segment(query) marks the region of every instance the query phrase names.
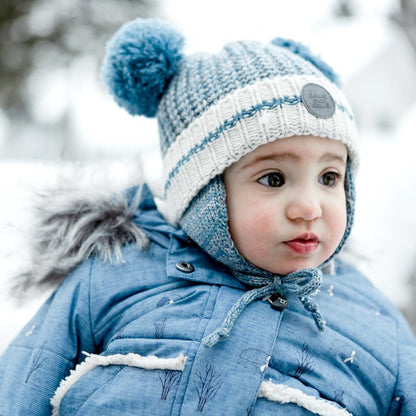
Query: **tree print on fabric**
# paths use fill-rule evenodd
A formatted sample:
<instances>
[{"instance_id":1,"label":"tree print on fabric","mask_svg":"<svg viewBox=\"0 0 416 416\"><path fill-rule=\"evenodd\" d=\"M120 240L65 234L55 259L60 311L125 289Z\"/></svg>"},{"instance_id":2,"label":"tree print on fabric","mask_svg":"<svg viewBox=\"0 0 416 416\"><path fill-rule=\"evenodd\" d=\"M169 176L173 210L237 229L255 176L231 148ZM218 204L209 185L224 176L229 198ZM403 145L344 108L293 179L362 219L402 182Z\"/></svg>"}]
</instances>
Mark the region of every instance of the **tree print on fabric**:
<instances>
[{"instance_id":1,"label":"tree print on fabric","mask_svg":"<svg viewBox=\"0 0 416 416\"><path fill-rule=\"evenodd\" d=\"M223 382L221 374L217 374L210 364L207 364L204 373L198 373L198 381L194 383L198 395L199 401L198 399L197 411L202 413L207 402L213 399L217 393Z\"/></svg>"},{"instance_id":2,"label":"tree print on fabric","mask_svg":"<svg viewBox=\"0 0 416 416\"><path fill-rule=\"evenodd\" d=\"M298 359L298 365L294 374L294 377L298 379L303 375L312 372L314 368L314 362L312 354L311 355L310 350L306 343L304 343L302 349L300 356Z\"/></svg>"},{"instance_id":3,"label":"tree print on fabric","mask_svg":"<svg viewBox=\"0 0 416 416\"><path fill-rule=\"evenodd\" d=\"M155 331L155 338L158 339L162 339L164 335L164 331L166 326L166 319L164 319L162 320L154 323Z\"/></svg>"},{"instance_id":4,"label":"tree print on fabric","mask_svg":"<svg viewBox=\"0 0 416 416\"><path fill-rule=\"evenodd\" d=\"M182 374L181 371L173 370L165 370L163 371L163 375L162 377L159 373L159 378L161 382L162 386L162 390L160 399L163 400L167 400L168 395L172 388L178 385L180 379Z\"/></svg>"}]
</instances>

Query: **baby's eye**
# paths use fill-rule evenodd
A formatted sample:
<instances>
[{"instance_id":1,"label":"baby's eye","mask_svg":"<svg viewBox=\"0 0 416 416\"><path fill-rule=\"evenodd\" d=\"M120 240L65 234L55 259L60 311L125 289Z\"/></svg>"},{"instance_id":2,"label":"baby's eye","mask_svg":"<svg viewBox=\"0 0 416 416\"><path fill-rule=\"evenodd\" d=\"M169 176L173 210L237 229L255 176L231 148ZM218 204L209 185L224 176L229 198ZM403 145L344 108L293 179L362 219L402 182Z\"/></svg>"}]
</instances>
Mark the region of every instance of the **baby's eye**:
<instances>
[{"instance_id":1,"label":"baby's eye","mask_svg":"<svg viewBox=\"0 0 416 416\"><path fill-rule=\"evenodd\" d=\"M263 185L270 187L280 187L284 185L285 181L283 175L279 172L273 172L265 175L257 181Z\"/></svg>"},{"instance_id":2,"label":"baby's eye","mask_svg":"<svg viewBox=\"0 0 416 416\"><path fill-rule=\"evenodd\" d=\"M325 172L319 179L319 183L325 186L331 187L335 186L338 182L340 178L340 176L338 173L334 172Z\"/></svg>"}]
</instances>

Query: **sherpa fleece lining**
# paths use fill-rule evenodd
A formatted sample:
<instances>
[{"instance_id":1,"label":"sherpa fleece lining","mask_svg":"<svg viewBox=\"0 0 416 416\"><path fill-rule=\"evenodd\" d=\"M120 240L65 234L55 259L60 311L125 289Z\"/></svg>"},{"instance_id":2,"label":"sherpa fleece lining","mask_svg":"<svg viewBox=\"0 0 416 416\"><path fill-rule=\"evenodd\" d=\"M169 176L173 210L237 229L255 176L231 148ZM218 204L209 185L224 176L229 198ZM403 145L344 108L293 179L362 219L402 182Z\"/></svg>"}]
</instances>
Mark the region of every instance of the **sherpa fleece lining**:
<instances>
[{"instance_id":1,"label":"sherpa fleece lining","mask_svg":"<svg viewBox=\"0 0 416 416\"><path fill-rule=\"evenodd\" d=\"M125 354L118 354L106 356L84 353L87 357L84 362L77 365L74 370L71 370L70 375L63 379L50 402L53 407L52 416L60 416L59 409L62 399L72 386L84 375L98 366L121 365L141 368L149 370L154 370L158 369L165 370L172 370L183 371L186 363L187 359L182 353L176 358L160 358L156 356L143 356L133 353Z\"/></svg>"},{"instance_id":2,"label":"sherpa fleece lining","mask_svg":"<svg viewBox=\"0 0 416 416\"><path fill-rule=\"evenodd\" d=\"M298 389L286 386L282 384L277 384L270 381L262 382L261 385L258 397L283 404L287 404L292 403L304 408L311 412L321 416L354 416L346 410L335 406L335 405L328 401L316 398L308 395Z\"/></svg>"}]
</instances>

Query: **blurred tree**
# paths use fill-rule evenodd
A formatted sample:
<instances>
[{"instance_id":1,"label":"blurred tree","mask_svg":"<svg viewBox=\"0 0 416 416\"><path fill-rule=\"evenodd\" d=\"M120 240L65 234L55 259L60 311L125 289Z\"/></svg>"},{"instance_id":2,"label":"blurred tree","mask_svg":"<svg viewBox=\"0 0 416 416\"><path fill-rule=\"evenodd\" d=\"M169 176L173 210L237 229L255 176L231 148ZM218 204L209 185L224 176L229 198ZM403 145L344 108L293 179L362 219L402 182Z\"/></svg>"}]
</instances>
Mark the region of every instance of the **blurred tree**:
<instances>
[{"instance_id":1,"label":"blurred tree","mask_svg":"<svg viewBox=\"0 0 416 416\"><path fill-rule=\"evenodd\" d=\"M30 113L28 109L28 93L27 82L31 74L37 69L48 69L55 70L66 66L75 56L83 54L90 54L99 59L103 52L105 42L114 31L124 22L140 16L145 17L154 11L157 2L150 0L0 0L0 107L11 120L20 119L30 119Z\"/></svg>"},{"instance_id":2,"label":"blurred tree","mask_svg":"<svg viewBox=\"0 0 416 416\"><path fill-rule=\"evenodd\" d=\"M397 12L392 15L392 19L401 27L409 39L416 52L416 0L398 0L399 7Z\"/></svg>"},{"instance_id":3,"label":"blurred tree","mask_svg":"<svg viewBox=\"0 0 416 416\"><path fill-rule=\"evenodd\" d=\"M334 15L338 17L350 17L354 15L354 11L350 0L338 0L335 5L334 10Z\"/></svg>"}]
</instances>

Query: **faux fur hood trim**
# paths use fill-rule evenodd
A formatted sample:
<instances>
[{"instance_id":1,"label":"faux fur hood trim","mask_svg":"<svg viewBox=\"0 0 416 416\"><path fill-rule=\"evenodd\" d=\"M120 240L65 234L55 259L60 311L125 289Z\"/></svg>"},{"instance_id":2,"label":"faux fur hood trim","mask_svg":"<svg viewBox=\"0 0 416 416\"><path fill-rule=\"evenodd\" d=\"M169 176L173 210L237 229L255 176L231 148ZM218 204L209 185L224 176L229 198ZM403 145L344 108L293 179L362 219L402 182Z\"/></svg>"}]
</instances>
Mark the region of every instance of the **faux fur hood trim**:
<instances>
[{"instance_id":1,"label":"faux fur hood trim","mask_svg":"<svg viewBox=\"0 0 416 416\"><path fill-rule=\"evenodd\" d=\"M14 288L21 294L29 289L44 286L57 286L75 266L85 260L93 254L99 255L103 260L113 263L122 263L123 259L121 250L123 245L134 242L140 250L148 245L148 239L141 229L133 221L133 217L139 205L141 194L141 185L133 192L123 192L108 194L95 191L78 189L68 186L61 187L38 193L33 209L32 229L30 236L31 263L27 270L19 275Z\"/></svg>"}]
</instances>

